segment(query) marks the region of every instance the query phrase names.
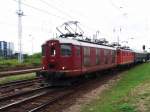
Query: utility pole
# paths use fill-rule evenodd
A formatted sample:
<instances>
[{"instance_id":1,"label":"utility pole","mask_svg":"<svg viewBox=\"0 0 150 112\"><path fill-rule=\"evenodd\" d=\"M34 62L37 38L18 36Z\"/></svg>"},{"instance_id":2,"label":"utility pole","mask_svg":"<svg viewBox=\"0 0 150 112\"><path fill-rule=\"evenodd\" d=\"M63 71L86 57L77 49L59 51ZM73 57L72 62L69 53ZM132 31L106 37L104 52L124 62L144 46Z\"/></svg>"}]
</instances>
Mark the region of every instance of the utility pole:
<instances>
[{"instance_id":1,"label":"utility pole","mask_svg":"<svg viewBox=\"0 0 150 112\"><path fill-rule=\"evenodd\" d=\"M18 9L17 13L18 17L18 51L19 49L18 58L18 62L22 63L23 61L22 48L22 20L23 12L21 8L21 0L18 0Z\"/></svg>"}]
</instances>

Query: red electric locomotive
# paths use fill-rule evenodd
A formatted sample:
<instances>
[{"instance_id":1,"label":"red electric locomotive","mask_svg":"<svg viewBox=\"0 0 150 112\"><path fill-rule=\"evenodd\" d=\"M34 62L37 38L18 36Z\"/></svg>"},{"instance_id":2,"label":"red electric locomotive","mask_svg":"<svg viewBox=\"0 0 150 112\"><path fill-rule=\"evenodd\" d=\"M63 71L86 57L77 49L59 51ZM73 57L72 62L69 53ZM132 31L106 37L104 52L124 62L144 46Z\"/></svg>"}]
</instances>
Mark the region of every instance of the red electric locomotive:
<instances>
[{"instance_id":1,"label":"red electric locomotive","mask_svg":"<svg viewBox=\"0 0 150 112\"><path fill-rule=\"evenodd\" d=\"M40 75L41 75L47 79L59 79L69 77L76 77L86 74L84 73L89 73L98 71L114 67L117 65L116 48L96 44L92 43L84 42L82 41L65 38L58 38L47 41L42 47L42 57L43 67L41 72L40 70Z\"/></svg>"},{"instance_id":2,"label":"red electric locomotive","mask_svg":"<svg viewBox=\"0 0 150 112\"><path fill-rule=\"evenodd\" d=\"M129 49L128 50L126 49L117 49L117 65L121 66L122 65L127 65L135 63L134 62L134 58L135 56L133 51Z\"/></svg>"}]
</instances>

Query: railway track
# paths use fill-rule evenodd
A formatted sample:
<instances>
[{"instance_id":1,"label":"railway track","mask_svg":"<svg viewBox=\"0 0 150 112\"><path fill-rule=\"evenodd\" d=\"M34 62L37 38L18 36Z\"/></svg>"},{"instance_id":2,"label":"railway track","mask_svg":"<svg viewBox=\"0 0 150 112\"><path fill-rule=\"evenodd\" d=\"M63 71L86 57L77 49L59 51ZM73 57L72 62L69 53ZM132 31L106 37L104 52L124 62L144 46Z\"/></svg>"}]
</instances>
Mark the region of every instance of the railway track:
<instances>
[{"instance_id":1,"label":"railway track","mask_svg":"<svg viewBox=\"0 0 150 112\"><path fill-rule=\"evenodd\" d=\"M40 85L43 80L42 78L36 78L34 79L26 80L10 82L2 85L0 85L0 112L2 111L9 112L13 111L16 112L23 112L27 110L30 112L33 112L38 110L50 104L55 102L69 94L71 94L71 90L63 91L62 88L58 90L59 89L50 89L48 85L48 87L43 87L37 86L39 87L34 86L38 83ZM26 105L25 108L24 107L23 109L24 105ZM18 108L19 107L21 108Z\"/></svg>"},{"instance_id":2,"label":"railway track","mask_svg":"<svg viewBox=\"0 0 150 112\"><path fill-rule=\"evenodd\" d=\"M32 112L43 111L43 109L48 108L52 105L57 104L57 101L61 101L61 99L63 100L68 97L73 95L76 91L81 90L85 88L85 86L87 87L86 83L87 84L90 84L86 82L84 85L75 86L73 87L63 88L56 88L58 89L43 87L41 90L40 88L36 90L31 90L27 92L21 93L16 94L18 95L11 96L5 97L7 98L0 99L0 112ZM114 76L106 75L109 77L113 77ZM104 78L105 81L107 78L106 76L106 79ZM104 84L103 78L102 81Z\"/></svg>"},{"instance_id":3,"label":"railway track","mask_svg":"<svg viewBox=\"0 0 150 112\"><path fill-rule=\"evenodd\" d=\"M30 95L26 97L25 96L21 98L15 99L14 102L10 103L5 103L5 105L3 104L4 105L0 107L0 111L5 112L9 112L7 111L12 112L34 112L41 109L46 106L54 103L62 98L63 98L68 95L73 93L75 91L71 89L58 88L60 89L49 89L46 87L44 87L38 90L33 90L37 93L35 94L34 95L32 90L32 95Z\"/></svg>"},{"instance_id":4,"label":"railway track","mask_svg":"<svg viewBox=\"0 0 150 112\"><path fill-rule=\"evenodd\" d=\"M2 111L3 112L36 112L46 110L44 109L49 108L50 105L54 105L57 104L58 101L64 100L64 99L69 97L70 96L71 96L77 92L75 91L77 91L81 90L80 91L85 89L85 87L88 87L89 82L93 84L93 81L88 80L84 83L86 84L83 84L71 87L65 88L64 89L62 88L54 89L50 88L52 89L47 89L43 91L40 91L35 94L30 95L26 97L19 98L14 100L14 102L9 103L5 103L5 105L1 106L0 107L0 112ZM109 75L104 75L103 79L101 79L100 84L102 84L108 79L114 77ZM98 80L97 82L99 82Z\"/></svg>"},{"instance_id":5,"label":"railway track","mask_svg":"<svg viewBox=\"0 0 150 112\"><path fill-rule=\"evenodd\" d=\"M10 86L15 86L21 84L23 84L28 82L32 82L35 81L33 82L40 80L38 81L43 80L41 78L37 77L33 79L28 79L15 81L9 82L4 84L0 84L0 89L4 88L8 88Z\"/></svg>"},{"instance_id":6,"label":"railway track","mask_svg":"<svg viewBox=\"0 0 150 112\"><path fill-rule=\"evenodd\" d=\"M4 84L0 86L0 98L3 97L4 97L10 94L14 94L19 91L21 91L26 88L26 89L32 87L30 88L34 88L40 86L40 85L43 80L42 78L33 78L35 79L25 80L17 81Z\"/></svg>"},{"instance_id":7,"label":"railway track","mask_svg":"<svg viewBox=\"0 0 150 112\"><path fill-rule=\"evenodd\" d=\"M4 71L0 71L0 78L3 77L9 76L12 75L19 75L27 73L37 72L37 71L41 70L41 67L39 67L37 68L26 69L18 70Z\"/></svg>"},{"instance_id":8,"label":"railway track","mask_svg":"<svg viewBox=\"0 0 150 112\"><path fill-rule=\"evenodd\" d=\"M3 101L10 100L12 97L12 99L20 96L29 94L35 92L43 90L49 87L39 87L37 88L36 88L24 91L20 91L13 94L9 94L2 97L0 97L0 102L5 102Z\"/></svg>"}]
</instances>

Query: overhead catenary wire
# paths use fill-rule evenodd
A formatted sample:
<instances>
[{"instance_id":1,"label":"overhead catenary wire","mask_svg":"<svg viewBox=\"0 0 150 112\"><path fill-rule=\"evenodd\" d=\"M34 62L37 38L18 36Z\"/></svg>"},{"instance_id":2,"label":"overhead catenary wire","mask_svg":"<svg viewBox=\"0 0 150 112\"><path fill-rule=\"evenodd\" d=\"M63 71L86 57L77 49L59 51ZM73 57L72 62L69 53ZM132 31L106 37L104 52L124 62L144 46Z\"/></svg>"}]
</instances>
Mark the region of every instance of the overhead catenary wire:
<instances>
[{"instance_id":1,"label":"overhead catenary wire","mask_svg":"<svg viewBox=\"0 0 150 112\"><path fill-rule=\"evenodd\" d=\"M45 1L45 0L39 0L50 7L56 9L57 11L60 11L62 13L67 16L70 17L70 19L75 19L69 15L68 14L60 9L59 9L56 7ZM94 32L95 30L94 30L88 26L86 26L88 30L88 29L91 30L92 29ZM82 24L84 27L85 25ZM80 24L81 24L81 23Z\"/></svg>"},{"instance_id":2,"label":"overhead catenary wire","mask_svg":"<svg viewBox=\"0 0 150 112\"><path fill-rule=\"evenodd\" d=\"M74 19L72 16L58 8L53 5L52 5L48 2L44 0L38 0L50 7L56 10L64 15L68 16L70 19Z\"/></svg>"},{"instance_id":3,"label":"overhead catenary wire","mask_svg":"<svg viewBox=\"0 0 150 112\"><path fill-rule=\"evenodd\" d=\"M67 11L64 11L65 7L61 4L65 3L59 0L58 1L56 0L51 0L52 3L53 1L53 5L48 2L47 2L44 0L40 0L42 3L42 1L46 3L45 4L49 5L52 9L53 8L58 11L69 17L70 17L70 19L74 20L74 19L79 21L79 19L80 18L76 17L76 14L72 12L74 12L75 11L71 9L73 8L69 9L69 7L67 7ZM81 14L77 13L77 14L79 17L84 19L85 20L88 18L82 15L84 14ZM54 3L55 5L57 1L57 6L54 5ZM59 9L58 7L59 5ZM70 15L71 13L72 15ZM73 15L73 17L71 16ZM62 12L62 10L63 10L63 11Z\"/></svg>"},{"instance_id":4,"label":"overhead catenary wire","mask_svg":"<svg viewBox=\"0 0 150 112\"><path fill-rule=\"evenodd\" d=\"M67 19L68 21L68 18L60 16L57 15L43 9L35 7L26 3L21 2L21 4L27 7L31 8L35 10L49 15L52 16L56 17L62 20L66 20ZM18 2L17 0L13 0L13 1Z\"/></svg>"},{"instance_id":5,"label":"overhead catenary wire","mask_svg":"<svg viewBox=\"0 0 150 112\"><path fill-rule=\"evenodd\" d=\"M40 0L40 1L49 6L57 10L58 11L59 11L64 14L71 18L71 19L75 19L69 15L65 12L60 9L59 9L56 7L52 5L44 0ZM87 27L90 31L92 29L93 30L92 28ZM62 5L61 4L61 6L62 6ZM81 15L80 14L80 16L81 16ZM81 23L80 22L80 24L81 24ZM83 24L83 26L84 26L84 25ZM96 30L94 30L94 31L95 31Z\"/></svg>"},{"instance_id":6,"label":"overhead catenary wire","mask_svg":"<svg viewBox=\"0 0 150 112\"><path fill-rule=\"evenodd\" d=\"M64 1L58 0L50 0L58 3L61 5L63 2Z\"/></svg>"},{"instance_id":7,"label":"overhead catenary wire","mask_svg":"<svg viewBox=\"0 0 150 112\"><path fill-rule=\"evenodd\" d=\"M63 11L61 11L61 9L56 8L56 6L53 6L49 3L44 0L39 0L42 2L45 4L46 4L51 7L58 11L59 11L62 13L64 13L62 14L67 16L68 17L63 17L52 13L48 11L41 8L36 7L28 4L28 3L21 2L21 4L27 7L31 8L35 10L46 14L52 16L56 17L64 21L64 20L67 21L69 20L74 18L65 12ZM89 29L91 32L91 29L94 30L88 26L86 26L86 29ZM17 0L13 0L13 1L18 2ZM81 24L84 26L86 25ZM69 18L70 18L71 19L69 19Z\"/></svg>"},{"instance_id":8,"label":"overhead catenary wire","mask_svg":"<svg viewBox=\"0 0 150 112\"><path fill-rule=\"evenodd\" d=\"M67 7L67 11L66 12L73 14L75 15L73 16L77 15L84 18L85 20L86 18L88 16L82 13L77 11L78 10L74 10L71 8ZM53 1L56 1L57 1L57 4L58 5L60 6L58 7L64 9L65 7L63 5L64 1L63 3L61 0L50 0L54 2L55 4L56 2ZM75 13L76 11L76 15Z\"/></svg>"},{"instance_id":9,"label":"overhead catenary wire","mask_svg":"<svg viewBox=\"0 0 150 112\"><path fill-rule=\"evenodd\" d=\"M122 3L123 4L117 5L112 1L114 0L108 0L109 3L118 11L125 14L124 15L128 14L122 10L126 9L124 8L127 7L126 5Z\"/></svg>"},{"instance_id":10,"label":"overhead catenary wire","mask_svg":"<svg viewBox=\"0 0 150 112\"><path fill-rule=\"evenodd\" d=\"M70 13L74 15L75 16L73 12L72 8L67 7L67 11L64 11L65 8L63 5L64 3L64 1L58 0L52 0L50 1L54 3L51 3L53 4L52 7L54 7L66 14L67 15L71 16L72 17L70 14ZM57 6L53 5L56 4L57 4ZM50 4L51 5L50 3L47 4ZM80 16L82 16L81 14ZM42 0L42 1L43 1L44 0ZM59 7L59 8L58 9L58 7ZM62 10L63 10L63 11L62 11Z\"/></svg>"}]
</instances>

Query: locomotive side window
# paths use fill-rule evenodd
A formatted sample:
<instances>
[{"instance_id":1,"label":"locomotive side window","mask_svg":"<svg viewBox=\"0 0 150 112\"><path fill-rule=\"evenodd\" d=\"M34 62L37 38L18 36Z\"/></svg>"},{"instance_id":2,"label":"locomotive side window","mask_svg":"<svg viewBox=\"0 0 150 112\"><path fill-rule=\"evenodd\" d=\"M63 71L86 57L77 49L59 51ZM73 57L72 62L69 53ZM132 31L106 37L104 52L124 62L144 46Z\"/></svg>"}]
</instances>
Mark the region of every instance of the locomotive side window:
<instances>
[{"instance_id":1,"label":"locomotive side window","mask_svg":"<svg viewBox=\"0 0 150 112\"><path fill-rule=\"evenodd\" d=\"M84 56L90 56L90 48L86 47L84 47Z\"/></svg>"},{"instance_id":2,"label":"locomotive side window","mask_svg":"<svg viewBox=\"0 0 150 112\"><path fill-rule=\"evenodd\" d=\"M42 56L46 55L45 54L45 47L46 46L42 45Z\"/></svg>"},{"instance_id":3,"label":"locomotive side window","mask_svg":"<svg viewBox=\"0 0 150 112\"><path fill-rule=\"evenodd\" d=\"M76 52L77 56L80 56L80 47L76 47Z\"/></svg>"},{"instance_id":4,"label":"locomotive side window","mask_svg":"<svg viewBox=\"0 0 150 112\"><path fill-rule=\"evenodd\" d=\"M63 44L61 46L61 55L64 56L70 56L72 54L71 45L67 45Z\"/></svg>"},{"instance_id":5,"label":"locomotive side window","mask_svg":"<svg viewBox=\"0 0 150 112\"><path fill-rule=\"evenodd\" d=\"M115 63L115 51L112 51L112 63Z\"/></svg>"},{"instance_id":6,"label":"locomotive side window","mask_svg":"<svg viewBox=\"0 0 150 112\"><path fill-rule=\"evenodd\" d=\"M105 48L104 52L105 62L105 64L109 64L108 63L109 55L108 57L109 53L109 50L106 50Z\"/></svg>"},{"instance_id":7,"label":"locomotive side window","mask_svg":"<svg viewBox=\"0 0 150 112\"><path fill-rule=\"evenodd\" d=\"M56 54L56 50L55 47L51 47L50 51L50 55L53 56L57 55Z\"/></svg>"},{"instance_id":8,"label":"locomotive side window","mask_svg":"<svg viewBox=\"0 0 150 112\"><path fill-rule=\"evenodd\" d=\"M84 54L84 60L83 61L85 62L83 62L85 66L89 66L90 64L90 48L86 47L85 46L83 50L84 50L83 54L84 52L83 56Z\"/></svg>"},{"instance_id":9,"label":"locomotive side window","mask_svg":"<svg viewBox=\"0 0 150 112\"><path fill-rule=\"evenodd\" d=\"M100 64L100 49L96 49L96 65Z\"/></svg>"}]
</instances>

